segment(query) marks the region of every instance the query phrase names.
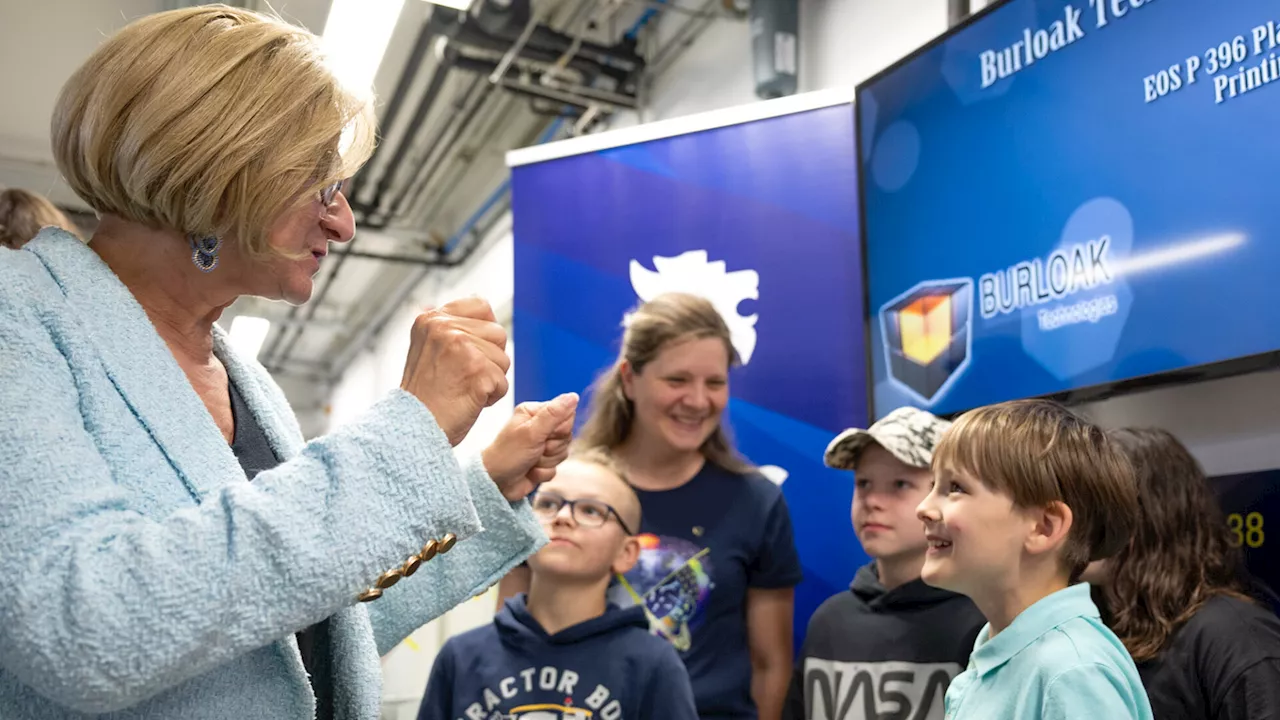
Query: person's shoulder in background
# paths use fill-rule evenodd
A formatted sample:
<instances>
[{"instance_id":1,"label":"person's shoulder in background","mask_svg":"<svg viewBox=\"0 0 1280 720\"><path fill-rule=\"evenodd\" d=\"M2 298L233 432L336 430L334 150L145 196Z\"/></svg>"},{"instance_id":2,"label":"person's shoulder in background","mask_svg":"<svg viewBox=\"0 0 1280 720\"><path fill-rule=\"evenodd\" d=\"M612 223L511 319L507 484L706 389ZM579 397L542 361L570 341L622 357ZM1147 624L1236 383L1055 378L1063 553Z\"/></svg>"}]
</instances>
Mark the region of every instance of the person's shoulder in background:
<instances>
[{"instance_id":1,"label":"person's shoulder in background","mask_svg":"<svg viewBox=\"0 0 1280 720\"><path fill-rule=\"evenodd\" d=\"M1159 660L1155 678L1148 667L1141 668L1150 687L1153 705L1162 704L1184 692L1203 696L1208 703L1206 711L1216 718L1280 717L1280 620L1268 606L1229 596L1218 596L1208 601L1174 636L1170 645ZM1200 687L1189 687L1192 678L1198 678Z\"/></svg>"},{"instance_id":2,"label":"person's shoulder in background","mask_svg":"<svg viewBox=\"0 0 1280 720\"><path fill-rule=\"evenodd\" d=\"M37 292L44 294L57 291L57 286L47 268L41 261L40 257L31 252L31 242L23 249L16 249L0 245L0 292L17 297L23 297ZM51 235L56 231L48 230L44 232Z\"/></svg>"}]
</instances>

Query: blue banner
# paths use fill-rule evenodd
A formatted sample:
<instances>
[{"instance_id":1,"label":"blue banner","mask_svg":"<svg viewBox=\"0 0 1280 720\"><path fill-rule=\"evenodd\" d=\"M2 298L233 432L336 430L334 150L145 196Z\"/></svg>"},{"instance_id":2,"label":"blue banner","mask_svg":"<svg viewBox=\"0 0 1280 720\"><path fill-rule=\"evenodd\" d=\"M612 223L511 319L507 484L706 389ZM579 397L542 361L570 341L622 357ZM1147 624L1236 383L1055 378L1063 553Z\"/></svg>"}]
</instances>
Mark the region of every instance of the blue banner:
<instances>
[{"instance_id":1,"label":"blue banner","mask_svg":"<svg viewBox=\"0 0 1280 720\"><path fill-rule=\"evenodd\" d=\"M1280 262L1280 220L1268 179L1280 160L1280 144L1272 139L1280 94L1280 7L1265 1L1199 2L1172 0L1010 0L861 86L857 97L875 416L909 403L945 414L1008 399L1047 395L1268 352L1280 349L1280 285L1272 281Z\"/></svg>"},{"instance_id":2,"label":"blue banner","mask_svg":"<svg viewBox=\"0 0 1280 720\"><path fill-rule=\"evenodd\" d=\"M670 289L709 296L726 318L745 364L731 373L731 401L726 415L742 451L783 488L806 578L796 593L797 649L810 614L826 598L847 588L856 568L866 560L849 523L852 475L827 469L821 461L826 444L842 428L866 425L866 379L860 260L857 239L853 108L845 104L514 167L512 174L515 252L514 343L516 354L515 398L518 402L585 390L617 357L624 314L643 299Z\"/></svg>"}]
</instances>

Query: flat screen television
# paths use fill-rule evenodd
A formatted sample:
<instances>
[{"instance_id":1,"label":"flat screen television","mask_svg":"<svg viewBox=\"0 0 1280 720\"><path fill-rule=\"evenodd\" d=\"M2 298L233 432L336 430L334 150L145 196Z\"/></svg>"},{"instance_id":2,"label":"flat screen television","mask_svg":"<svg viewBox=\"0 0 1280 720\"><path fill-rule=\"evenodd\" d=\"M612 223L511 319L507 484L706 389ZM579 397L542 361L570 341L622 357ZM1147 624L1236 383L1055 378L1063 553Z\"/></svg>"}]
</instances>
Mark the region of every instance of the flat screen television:
<instances>
[{"instance_id":1,"label":"flat screen television","mask_svg":"<svg viewBox=\"0 0 1280 720\"><path fill-rule=\"evenodd\" d=\"M985 404L1022 397L1089 398L1154 383L1241 372L1275 362L1280 338L1280 184L1273 181L1280 166L1280 6L1263 0L1208 2L1160 0L1010 0L994 5L858 87L856 106L871 405L874 418L909 403L945 416Z\"/></svg>"}]
</instances>

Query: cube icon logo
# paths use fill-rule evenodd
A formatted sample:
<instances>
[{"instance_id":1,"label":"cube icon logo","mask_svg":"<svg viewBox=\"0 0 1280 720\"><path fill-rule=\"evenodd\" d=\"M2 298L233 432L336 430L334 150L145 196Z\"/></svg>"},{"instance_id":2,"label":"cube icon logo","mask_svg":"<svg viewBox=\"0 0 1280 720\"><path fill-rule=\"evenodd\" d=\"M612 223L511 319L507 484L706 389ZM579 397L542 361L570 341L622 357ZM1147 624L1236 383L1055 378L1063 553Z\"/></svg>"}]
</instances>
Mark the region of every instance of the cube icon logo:
<instances>
[{"instance_id":1,"label":"cube icon logo","mask_svg":"<svg viewBox=\"0 0 1280 720\"><path fill-rule=\"evenodd\" d=\"M882 306L879 311L888 377L927 407L943 395L968 366L971 354L973 282L966 278L962 279L922 282Z\"/></svg>"}]
</instances>

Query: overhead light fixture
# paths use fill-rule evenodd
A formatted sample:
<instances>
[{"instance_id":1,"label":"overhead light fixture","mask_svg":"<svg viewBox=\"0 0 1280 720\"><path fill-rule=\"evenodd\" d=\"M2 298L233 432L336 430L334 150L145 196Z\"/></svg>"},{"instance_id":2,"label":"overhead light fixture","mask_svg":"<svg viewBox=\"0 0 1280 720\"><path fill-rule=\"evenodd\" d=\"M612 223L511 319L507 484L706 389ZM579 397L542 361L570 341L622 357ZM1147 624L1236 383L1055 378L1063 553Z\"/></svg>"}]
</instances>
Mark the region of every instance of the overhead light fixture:
<instances>
[{"instance_id":1,"label":"overhead light fixture","mask_svg":"<svg viewBox=\"0 0 1280 720\"><path fill-rule=\"evenodd\" d=\"M268 319L256 316L238 315L232 321L229 336L229 342L241 355L256 359L269 332L271 323Z\"/></svg>"},{"instance_id":2,"label":"overhead light fixture","mask_svg":"<svg viewBox=\"0 0 1280 720\"><path fill-rule=\"evenodd\" d=\"M367 94L370 90L400 14L404 0L333 0L322 37L322 45L334 72L344 84L358 93Z\"/></svg>"}]
</instances>

